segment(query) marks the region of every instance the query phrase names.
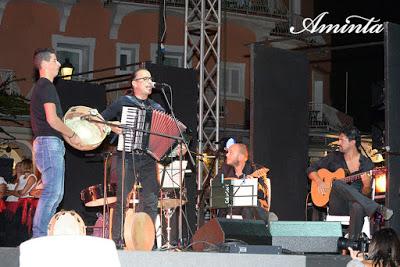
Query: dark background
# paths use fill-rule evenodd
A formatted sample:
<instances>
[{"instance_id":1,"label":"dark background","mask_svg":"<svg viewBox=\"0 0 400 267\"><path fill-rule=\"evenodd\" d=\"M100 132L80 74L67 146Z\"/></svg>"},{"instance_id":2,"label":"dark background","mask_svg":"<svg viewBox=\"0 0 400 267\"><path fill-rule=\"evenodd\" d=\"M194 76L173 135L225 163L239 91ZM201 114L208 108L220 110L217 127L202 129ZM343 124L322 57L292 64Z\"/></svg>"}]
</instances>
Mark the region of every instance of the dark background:
<instances>
[{"instance_id":1,"label":"dark background","mask_svg":"<svg viewBox=\"0 0 400 267\"><path fill-rule=\"evenodd\" d=\"M348 71L348 114L354 118L355 125L361 130L365 132L371 132L371 126L374 125L381 129L384 118L384 112L378 108L382 106L382 98L379 104L378 99L383 93L384 70L383 43L380 45L373 45L365 47L350 48L344 49L344 48L332 50L332 61L331 92L332 106L343 112L345 111L345 76ZM351 15L358 15L367 18L371 18L380 19L382 24L385 21L400 22L400 17L398 13L399 2L392 0L382 0L378 1L366 0L354 0L342 2L334 1L314 0L314 12L315 16L325 11L330 13L324 17L323 22L326 24L330 23L343 25L347 17ZM345 45L364 44L369 44L372 42L383 42L383 32L379 34L332 34L332 47L340 47ZM357 23L362 21L354 20Z\"/></svg>"},{"instance_id":2,"label":"dark background","mask_svg":"<svg viewBox=\"0 0 400 267\"><path fill-rule=\"evenodd\" d=\"M307 180L305 176L308 159L308 92L307 87L310 75L307 59L303 54L275 48L267 48L263 46L255 46L254 51L254 90L252 99L253 125L251 132L253 138L252 145L254 162L261 164L271 169L267 176L271 179L271 210L277 214L280 220L305 220L304 210L307 186Z\"/></svg>"}]
</instances>

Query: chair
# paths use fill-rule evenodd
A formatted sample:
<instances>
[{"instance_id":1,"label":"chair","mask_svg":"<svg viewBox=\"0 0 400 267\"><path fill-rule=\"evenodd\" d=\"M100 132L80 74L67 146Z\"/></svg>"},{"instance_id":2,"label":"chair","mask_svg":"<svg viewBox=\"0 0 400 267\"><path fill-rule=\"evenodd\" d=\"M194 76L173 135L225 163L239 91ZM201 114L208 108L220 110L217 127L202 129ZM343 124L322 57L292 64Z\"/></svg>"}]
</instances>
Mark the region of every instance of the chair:
<instances>
[{"instance_id":1,"label":"chair","mask_svg":"<svg viewBox=\"0 0 400 267\"><path fill-rule=\"evenodd\" d=\"M326 221L330 221L339 222L342 224L340 225L347 225L348 227L350 220L350 216L344 216L330 215L329 212L329 208L328 206L327 211ZM362 230L362 233L364 233L369 237L367 238L371 238L371 231L370 220L368 216L365 216L364 218L364 222ZM371 180L372 184L371 189L372 190L371 195L371 199L374 200L375 198L375 183L374 179Z\"/></svg>"}]
</instances>

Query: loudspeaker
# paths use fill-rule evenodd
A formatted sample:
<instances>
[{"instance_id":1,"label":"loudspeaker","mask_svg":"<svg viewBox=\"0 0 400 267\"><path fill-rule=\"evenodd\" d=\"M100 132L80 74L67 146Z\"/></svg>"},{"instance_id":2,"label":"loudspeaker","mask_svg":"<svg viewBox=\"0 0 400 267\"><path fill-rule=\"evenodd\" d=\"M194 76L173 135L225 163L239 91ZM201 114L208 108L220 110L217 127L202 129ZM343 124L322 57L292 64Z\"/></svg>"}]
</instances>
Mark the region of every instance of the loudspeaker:
<instances>
[{"instance_id":1,"label":"loudspeaker","mask_svg":"<svg viewBox=\"0 0 400 267\"><path fill-rule=\"evenodd\" d=\"M398 232L400 231L400 174L400 166L399 162L400 148L400 138L398 138L400 133L400 108L399 104L400 98L400 79L399 75L400 67L400 53L399 49L400 41L400 25L398 25L393 23L385 22L384 46L385 78L385 144L390 147L389 153L385 153L385 164L388 170L386 182L385 205L395 211L393 216L389 222L389 226L393 228Z\"/></svg>"},{"instance_id":2,"label":"loudspeaker","mask_svg":"<svg viewBox=\"0 0 400 267\"><path fill-rule=\"evenodd\" d=\"M264 221L258 220L240 220L221 218L214 218L197 230L193 237L193 247L194 251L202 251L206 248L208 248L210 243L216 245L218 245L231 240L241 241L251 245L271 245L271 236Z\"/></svg>"},{"instance_id":3,"label":"loudspeaker","mask_svg":"<svg viewBox=\"0 0 400 267\"><path fill-rule=\"evenodd\" d=\"M342 228L340 222L328 222L306 221L272 221L270 224L270 230L272 237L272 245L276 246L280 246L284 249L296 252L335 253L337 252L337 244L338 238L342 236Z\"/></svg>"}]
</instances>

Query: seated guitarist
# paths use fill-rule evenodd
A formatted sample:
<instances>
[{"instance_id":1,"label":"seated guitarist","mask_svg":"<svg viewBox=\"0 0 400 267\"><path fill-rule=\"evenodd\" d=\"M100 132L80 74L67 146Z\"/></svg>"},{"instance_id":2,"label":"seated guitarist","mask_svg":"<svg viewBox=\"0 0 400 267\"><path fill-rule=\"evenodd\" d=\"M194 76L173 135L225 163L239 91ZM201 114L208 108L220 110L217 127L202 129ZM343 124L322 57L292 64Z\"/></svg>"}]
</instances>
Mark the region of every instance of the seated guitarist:
<instances>
[{"instance_id":1,"label":"seated guitarist","mask_svg":"<svg viewBox=\"0 0 400 267\"><path fill-rule=\"evenodd\" d=\"M226 155L226 161L221 167L217 175L214 179L214 181L221 181L223 175L224 178L234 178L243 179L254 173L256 171L256 167L248 159L248 150L246 145L237 143L229 146L228 151ZM258 207L237 207L232 209L232 215L242 215L243 219L252 219L263 220L268 224L268 215L267 211L268 209L267 196L263 195L260 199L260 191L259 189L258 203ZM220 210L219 208L217 216L220 217L225 217L230 213L230 209L225 208ZM263 183L262 179L259 179L259 183Z\"/></svg>"},{"instance_id":2,"label":"seated guitarist","mask_svg":"<svg viewBox=\"0 0 400 267\"><path fill-rule=\"evenodd\" d=\"M378 204L370 198L371 192L371 176L366 174L361 174L360 179L350 184L345 183L339 179L333 180L333 183L324 182L317 171L321 169L326 169L331 172L334 172L341 168L345 170L346 176L366 172L374 168L374 166L371 160L362 155L359 150L361 143L361 138L358 129L352 126L348 126L341 129L338 142L339 146L339 151L331 153L324 158L312 164L307 170L308 177L312 182L316 184L319 194L325 195L330 193L329 200L329 213L333 215L350 215L349 234L349 239L357 239L361 234L364 218L367 215L373 218L381 223L384 220L389 220L393 214L392 210Z\"/></svg>"}]
</instances>

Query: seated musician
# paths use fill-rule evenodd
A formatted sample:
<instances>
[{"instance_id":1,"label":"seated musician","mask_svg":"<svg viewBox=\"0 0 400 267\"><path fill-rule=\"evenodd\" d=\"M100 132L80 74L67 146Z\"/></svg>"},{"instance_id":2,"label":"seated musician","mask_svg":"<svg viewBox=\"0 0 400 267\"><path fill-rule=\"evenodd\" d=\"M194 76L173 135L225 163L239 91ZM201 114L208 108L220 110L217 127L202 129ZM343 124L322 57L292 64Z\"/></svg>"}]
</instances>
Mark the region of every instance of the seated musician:
<instances>
[{"instance_id":1,"label":"seated musician","mask_svg":"<svg viewBox=\"0 0 400 267\"><path fill-rule=\"evenodd\" d=\"M378 204L370 198L371 192L371 176L366 172L374 168L372 161L361 154L359 148L361 144L361 137L358 129L352 126L348 126L341 129L339 136L339 151L331 153L324 158L312 164L307 170L308 177L317 189L317 195L312 195L314 204L315 202L314 198L328 196L330 190L329 201L329 214L334 215L350 215L349 234L349 239L356 239L360 236L365 216L372 217L381 224L385 220L389 220L393 214L392 210ZM348 184L336 178L332 183L323 180L318 171L325 168L330 172L334 172L341 168L344 170L347 175L359 174L360 179Z\"/></svg>"},{"instance_id":2,"label":"seated musician","mask_svg":"<svg viewBox=\"0 0 400 267\"><path fill-rule=\"evenodd\" d=\"M236 178L240 179L249 178L251 179L250 175L256 171L256 167L248 159L248 150L245 144L236 143L229 146L228 151L226 155L226 162L222 166L217 175L214 179L214 181L221 181L223 175L224 179L229 179ZM245 219L252 219L263 220L268 224L268 209L267 196L263 195L264 196L258 198L258 207L237 207L232 208L232 215L241 215ZM217 216L220 217L226 217L230 212L230 208L220 209L219 208ZM261 178L259 182L263 183L263 187L267 188Z\"/></svg>"}]
</instances>

